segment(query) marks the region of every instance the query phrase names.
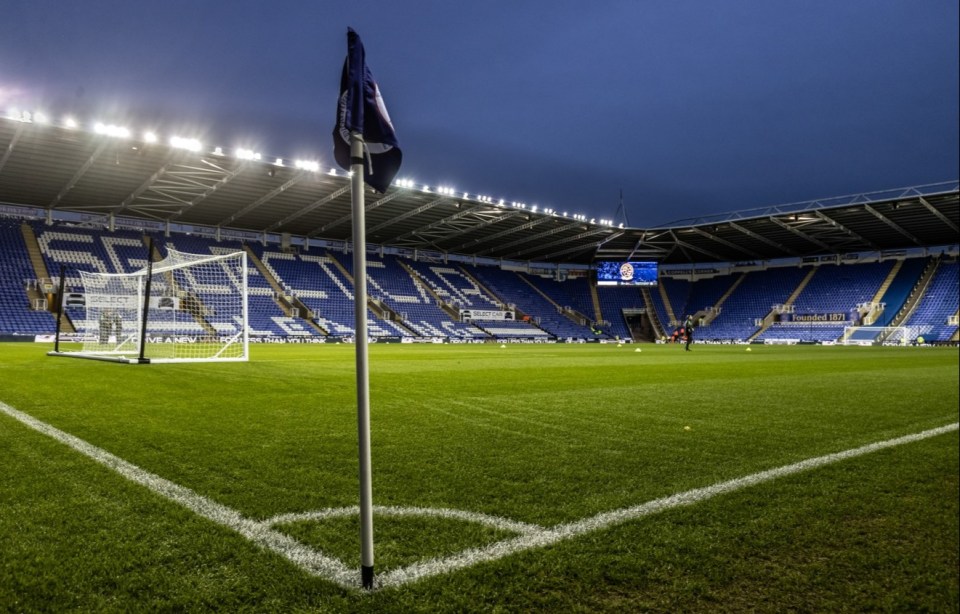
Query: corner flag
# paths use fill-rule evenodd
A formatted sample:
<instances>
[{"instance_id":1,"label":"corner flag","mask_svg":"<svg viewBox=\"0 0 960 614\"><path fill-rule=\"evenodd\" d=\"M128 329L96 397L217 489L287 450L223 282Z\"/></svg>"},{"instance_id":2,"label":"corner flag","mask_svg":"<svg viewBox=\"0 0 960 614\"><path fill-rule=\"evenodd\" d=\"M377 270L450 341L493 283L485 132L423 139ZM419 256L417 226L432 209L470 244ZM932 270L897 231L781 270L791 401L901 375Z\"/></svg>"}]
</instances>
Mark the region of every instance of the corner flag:
<instances>
[{"instance_id":1,"label":"corner flag","mask_svg":"<svg viewBox=\"0 0 960 614\"><path fill-rule=\"evenodd\" d=\"M342 72L336 124L333 133L335 161L345 170L350 170L351 163L350 144L351 133L358 133L363 137L366 160L364 167L364 181L380 193L384 193L399 171L402 155L394 129L377 85L365 62L365 51L359 36L352 28L347 28L348 51Z\"/></svg>"}]
</instances>

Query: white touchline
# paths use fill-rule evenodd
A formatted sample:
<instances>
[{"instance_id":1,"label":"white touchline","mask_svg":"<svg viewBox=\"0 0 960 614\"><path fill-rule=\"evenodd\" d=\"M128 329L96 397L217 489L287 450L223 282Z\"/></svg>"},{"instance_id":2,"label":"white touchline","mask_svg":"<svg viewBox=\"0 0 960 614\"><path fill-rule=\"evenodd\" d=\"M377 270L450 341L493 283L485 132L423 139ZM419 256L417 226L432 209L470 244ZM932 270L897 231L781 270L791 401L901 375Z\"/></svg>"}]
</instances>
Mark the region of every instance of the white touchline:
<instances>
[{"instance_id":1,"label":"white touchline","mask_svg":"<svg viewBox=\"0 0 960 614\"><path fill-rule=\"evenodd\" d=\"M806 460L662 498L628 508L600 513L591 517L547 528L499 517L458 510L411 507L392 507L376 506L374 510L378 515L442 517L480 523L495 528L516 532L518 536L479 548L469 549L448 557L425 560L381 574L377 580L377 588L395 587L429 577L450 572L483 562L496 560L528 549L543 547L584 534L675 508L694 504L722 494L884 449L918 441L960 429L960 422ZM0 402L0 411L41 433L51 437L134 481L216 523L234 530L260 546L278 553L309 573L324 578L344 587L360 589L360 569L351 569L339 560L328 556L273 529L279 524L360 514L358 506L309 512L284 514L262 521L245 518L239 512L140 468L110 453Z\"/></svg>"}]
</instances>

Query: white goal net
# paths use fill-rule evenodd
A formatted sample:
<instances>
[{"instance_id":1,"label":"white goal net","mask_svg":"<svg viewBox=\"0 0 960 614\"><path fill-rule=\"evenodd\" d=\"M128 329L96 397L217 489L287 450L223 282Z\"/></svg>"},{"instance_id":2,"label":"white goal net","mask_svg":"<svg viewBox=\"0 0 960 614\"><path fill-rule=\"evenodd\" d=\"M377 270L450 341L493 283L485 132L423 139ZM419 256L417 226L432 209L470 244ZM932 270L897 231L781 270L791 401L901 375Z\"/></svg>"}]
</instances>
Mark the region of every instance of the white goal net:
<instances>
[{"instance_id":1,"label":"white goal net","mask_svg":"<svg viewBox=\"0 0 960 614\"><path fill-rule=\"evenodd\" d=\"M243 251L219 255L186 254L169 248L167 258L146 268L129 274L108 274L93 272L80 272L83 285L83 305L79 312L71 313L82 346L79 351L51 352L56 355L128 362L241 361L248 360L247 261Z\"/></svg>"},{"instance_id":2,"label":"white goal net","mask_svg":"<svg viewBox=\"0 0 960 614\"><path fill-rule=\"evenodd\" d=\"M844 328L844 332L840 340L842 345L860 345L864 346L875 345L905 345L913 341L916 337L915 327L895 326L882 327L860 326L849 326Z\"/></svg>"}]
</instances>

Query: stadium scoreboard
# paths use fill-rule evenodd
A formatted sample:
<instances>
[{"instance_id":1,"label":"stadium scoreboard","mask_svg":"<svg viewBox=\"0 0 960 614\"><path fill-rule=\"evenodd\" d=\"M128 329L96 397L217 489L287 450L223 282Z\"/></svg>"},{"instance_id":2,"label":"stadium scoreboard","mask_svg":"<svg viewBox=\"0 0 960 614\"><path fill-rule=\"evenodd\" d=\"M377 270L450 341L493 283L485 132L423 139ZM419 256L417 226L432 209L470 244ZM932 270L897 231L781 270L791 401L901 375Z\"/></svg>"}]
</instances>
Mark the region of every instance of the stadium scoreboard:
<instances>
[{"instance_id":1,"label":"stadium scoreboard","mask_svg":"<svg viewBox=\"0 0 960 614\"><path fill-rule=\"evenodd\" d=\"M658 264L654 261L599 261L596 266L597 280L597 286L656 286L658 278Z\"/></svg>"}]
</instances>

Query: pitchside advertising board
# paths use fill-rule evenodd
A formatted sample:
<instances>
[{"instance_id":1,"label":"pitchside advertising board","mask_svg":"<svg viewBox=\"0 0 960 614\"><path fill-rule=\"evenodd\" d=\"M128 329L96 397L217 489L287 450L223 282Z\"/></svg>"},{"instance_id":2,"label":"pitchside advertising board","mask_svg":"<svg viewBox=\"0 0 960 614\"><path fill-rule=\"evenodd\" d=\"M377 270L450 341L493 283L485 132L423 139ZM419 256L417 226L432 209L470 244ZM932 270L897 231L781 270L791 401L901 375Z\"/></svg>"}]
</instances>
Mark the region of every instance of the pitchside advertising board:
<instances>
[{"instance_id":1,"label":"pitchside advertising board","mask_svg":"<svg viewBox=\"0 0 960 614\"><path fill-rule=\"evenodd\" d=\"M596 264L597 280L597 286L657 286L658 266L655 261L601 261Z\"/></svg>"},{"instance_id":2,"label":"pitchside advertising board","mask_svg":"<svg viewBox=\"0 0 960 614\"><path fill-rule=\"evenodd\" d=\"M516 318L514 312L510 311L487 310L471 309L460 309L460 320L466 322L473 320L508 321L512 321Z\"/></svg>"}]
</instances>

